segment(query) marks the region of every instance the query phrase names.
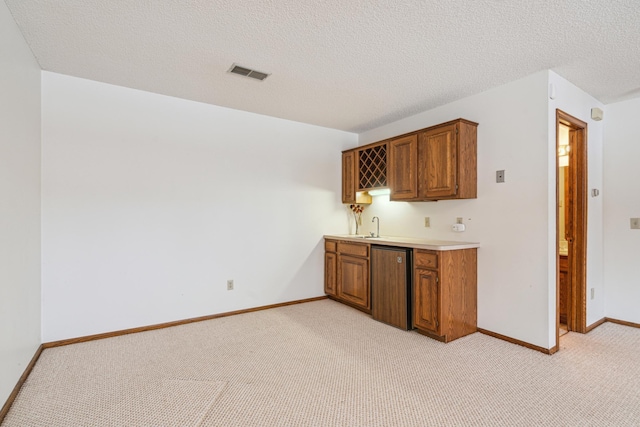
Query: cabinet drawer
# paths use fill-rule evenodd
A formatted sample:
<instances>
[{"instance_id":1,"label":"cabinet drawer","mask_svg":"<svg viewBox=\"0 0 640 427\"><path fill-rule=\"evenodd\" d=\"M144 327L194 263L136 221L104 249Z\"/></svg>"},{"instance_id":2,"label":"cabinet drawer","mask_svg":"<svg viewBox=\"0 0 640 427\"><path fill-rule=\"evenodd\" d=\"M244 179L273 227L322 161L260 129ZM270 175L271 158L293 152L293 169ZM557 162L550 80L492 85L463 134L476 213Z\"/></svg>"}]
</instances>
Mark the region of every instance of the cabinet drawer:
<instances>
[{"instance_id":1,"label":"cabinet drawer","mask_svg":"<svg viewBox=\"0 0 640 427\"><path fill-rule=\"evenodd\" d=\"M337 241L325 240L325 251L328 252L336 252L337 248Z\"/></svg>"},{"instance_id":2,"label":"cabinet drawer","mask_svg":"<svg viewBox=\"0 0 640 427\"><path fill-rule=\"evenodd\" d=\"M433 252L420 250L416 250L414 254L414 261L415 267L430 268L437 268L438 264L438 256L437 252Z\"/></svg>"},{"instance_id":3,"label":"cabinet drawer","mask_svg":"<svg viewBox=\"0 0 640 427\"><path fill-rule=\"evenodd\" d=\"M350 243L339 241L337 245L338 252L341 254L345 254L368 258L369 254L369 245L365 244Z\"/></svg>"}]
</instances>

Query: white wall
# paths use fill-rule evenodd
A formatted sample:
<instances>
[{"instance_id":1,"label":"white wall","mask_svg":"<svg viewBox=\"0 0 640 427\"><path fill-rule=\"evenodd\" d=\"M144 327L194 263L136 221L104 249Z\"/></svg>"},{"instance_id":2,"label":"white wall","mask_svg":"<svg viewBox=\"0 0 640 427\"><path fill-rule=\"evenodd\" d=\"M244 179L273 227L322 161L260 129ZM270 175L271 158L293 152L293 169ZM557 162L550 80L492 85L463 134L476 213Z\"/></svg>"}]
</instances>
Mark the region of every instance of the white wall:
<instances>
[{"instance_id":1,"label":"white wall","mask_svg":"<svg viewBox=\"0 0 640 427\"><path fill-rule=\"evenodd\" d=\"M0 344L0 408L4 403L40 344L40 183L40 68L18 29L4 2L0 1Z\"/></svg>"},{"instance_id":2,"label":"white wall","mask_svg":"<svg viewBox=\"0 0 640 427\"><path fill-rule=\"evenodd\" d=\"M375 197L373 205L365 209L364 223L369 224L373 215L381 217L380 228L383 235L401 235L425 238L481 242L478 252L478 327L546 348L553 346L549 334L549 247L547 233L549 227L548 202L548 172L549 142L547 120L547 91L548 73L545 71L368 132L361 135L359 143L364 144L461 117L478 122L478 199L412 203L388 202L388 196ZM457 217L463 217L468 229L463 233L453 233L451 227ZM506 183L495 183L495 171L506 170ZM424 228L424 216L431 217L431 228Z\"/></svg>"},{"instance_id":3,"label":"white wall","mask_svg":"<svg viewBox=\"0 0 640 427\"><path fill-rule=\"evenodd\" d=\"M42 92L43 130L42 200L43 218L43 340L51 341L323 295L323 233L348 231L340 200L341 176L340 151L357 145L357 135L60 75L43 71ZM226 291L226 279L235 279L235 291Z\"/></svg>"},{"instance_id":4,"label":"white wall","mask_svg":"<svg viewBox=\"0 0 640 427\"><path fill-rule=\"evenodd\" d=\"M605 239L604 237L605 282L607 287L606 312L607 317L636 323L640 323L640 312L637 305L640 300L640 230L630 229L630 218L640 218L640 168L637 163L640 158L640 128L637 123L640 116L640 98L607 105L603 121L605 129L604 168L606 173L604 184Z\"/></svg>"},{"instance_id":5,"label":"white wall","mask_svg":"<svg viewBox=\"0 0 640 427\"><path fill-rule=\"evenodd\" d=\"M549 101L549 145L555 148L556 138L556 109L559 109L587 123L587 129L588 163L587 167L589 192L587 210L587 325L591 325L605 317L605 305L606 297L609 293L604 284L603 233L603 195L607 192L603 191L603 146L604 130L603 121L595 121L591 119L591 108L597 107L604 110L604 105L593 97L555 73L549 71L549 84L555 87L555 99ZM555 168L556 162L554 149L549 152L549 208L550 226L548 231L550 263L553 267L549 272L550 295L555 295L555 242L556 234L555 215L556 181ZM551 320L555 321L555 300L550 299L549 304L554 307ZM598 189L601 193L596 197L591 196L591 189ZM555 335L555 328L551 327L550 334ZM591 289L594 289L594 298L591 300Z\"/></svg>"}]
</instances>

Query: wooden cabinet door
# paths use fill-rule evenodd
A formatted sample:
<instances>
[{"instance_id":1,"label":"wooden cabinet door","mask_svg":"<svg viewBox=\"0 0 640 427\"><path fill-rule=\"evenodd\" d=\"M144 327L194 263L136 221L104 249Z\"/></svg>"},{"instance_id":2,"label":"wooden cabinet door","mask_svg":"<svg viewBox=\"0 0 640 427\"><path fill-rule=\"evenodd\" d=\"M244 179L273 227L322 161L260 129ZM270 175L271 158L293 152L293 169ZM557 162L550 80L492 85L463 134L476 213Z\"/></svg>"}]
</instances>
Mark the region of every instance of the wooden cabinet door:
<instances>
[{"instance_id":1,"label":"wooden cabinet door","mask_svg":"<svg viewBox=\"0 0 640 427\"><path fill-rule=\"evenodd\" d=\"M325 252L325 280L324 289L326 294L334 296L336 295L337 273L337 253Z\"/></svg>"},{"instance_id":2,"label":"wooden cabinet door","mask_svg":"<svg viewBox=\"0 0 640 427\"><path fill-rule=\"evenodd\" d=\"M567 256L560 256L559 263L559 319L561 324L567 324L568 316L568 260Z\"/></svg>"},{"instance_id":3,"label":"wooden cabinet door","mask_svg":"<svg viewBox=\"0 0 640 427\"><path fill-rule=\"evenodd\" d=\"M418 168L420 172L420 198L439 198L454 197L457 192L458 161L457 138L457 126L452 124L427 131L421 134L419 151Z\"/></svg>"},{"instance_id":4,"label":"wooden cabinet door","mask_svg":"<svg viewBox=\"0 0 640 427\"><path fill-rule=\"evenodd\" d=\"M342 203L356 203L356 151L351 151L342 154Z\"/></svg>"},{"instance_id":5,"label":"wooden cabinet door","mask_svg":"<svg viewBox=\"0 0 640 427\"><path fill-rule=\"evenodd\" d=\"M437 272L433 270L417 269L415 271L414 296L414 311L413 315L414 321L414 327L424 329L439 334L439 326L438 311L439 307L438 300L438 285Z\"/></svg>"},{"instance_id":6,"label":"wooden cabinet door","mask_svg":"<svg viewBox=\"0 0 640 427\"><path fill-rule=\"evenodd\" d=\"M417 166L418 143L417 134L400 138L390 141L389 145L387 177L390 190L390 200L407 200L416 199L418 195Z\"/></svg>"},{"instance_id":7,"label":"wooden cabinet door","mask_svg":"<svg viewBox=\"0 0 640 427\"><path fill-rule=\"evenodd\" d=\"M369 263L368 259L349 256L340 255L338 263L338 284L337 289L339 298L361 307L370 311Z\"/></svg>"}]
</instances>

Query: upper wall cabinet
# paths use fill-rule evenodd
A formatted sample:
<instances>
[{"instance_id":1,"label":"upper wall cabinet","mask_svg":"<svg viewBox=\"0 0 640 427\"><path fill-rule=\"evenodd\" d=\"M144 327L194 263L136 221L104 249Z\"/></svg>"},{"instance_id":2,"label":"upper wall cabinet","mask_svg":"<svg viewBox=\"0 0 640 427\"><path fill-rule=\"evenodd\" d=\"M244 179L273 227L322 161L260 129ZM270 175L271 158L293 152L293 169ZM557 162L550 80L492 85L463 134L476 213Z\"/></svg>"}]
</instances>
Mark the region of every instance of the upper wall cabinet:
<instances>
[{"instance_id":1,"label":"upper wall cabinet","mask_svg":"<svg viewBox=\"0 0 640 427\"><path fill-rule=\"evenodd\" d=\"M375 143L343 152L342 187L342 203L371 203L371 198L365 191L377 188L390 188L390 201L432 201L446 199L468 199L477 197L477 165L476 144L478 124L464 119L458 119L453 121L423 129L388 140Z\"/></svg>"},{"instance_id":2,"label":"upper wall cabinet","mask_svg":"<svg viewBox=\"0 0 640 427\"><path fill-rule=\"evenodd\" d=\"M388 173L391 196L393 200L412 200L418 197L418 172L417 168L418 148L418 134L411 135L394 139L389 142L389 164Z\"/></svg>"},{"instance_id":3,"label":"upper wall cabinet","mask_svg":"<svg viewBox=\"0 0 640 427\"><path fill-rule=\"evenodd\" d=\"M457 137L459 133L458 124L451 124L426 131L420 134L420 140L418 148L419 180L419 198L444 198L455 197L459 190L458 177L458 145ZM462 169L466 169L466 165L461 165Z\"/></svg>"},{"instance_id":4,"label":"upper wall cabinet","mask_svg":"<svg viewBox=\"0 0 640 427\"><path fill-rule=\"evenodd\" d=\"M348 151L342 153L342 203L356 203L356 151Z\"/></svg>"},{"instance_id":5,"label":"upper wall cabinet","mask_svg":"<svg viewBox=\"0 0 640 427\"><path fill-rule=\"evenodd\" d=\"M343 152L342 157L342 203L359 203L364 204L371 203L371 197L366 192L368 190L387 187L387 142L373 144L360 148Z\"/></svg>"},{"instance_id":6,"label":"upper wall cabinet","mask_svg":"<svg viewBox=\"0 0 640 427\"><path fill-rule=\"evenodd\" d=\"M390 199L400 201L426 201L446 199L465 199L477 197L477 158L476 153L477 123L460 119L428 128L389 141L389 155L388 172L391 192Z\"/></svg>"},{"instance_id":7,"label":"upper wall cabinet","mask_svg":"<svg viewBox=\"0 0 640 427\"><path fill-rule=\"evenodd\" d=\"M365 191L377 188L387 188L387 144L383 143L378 145L368 146L365 148L358 150L359 161L358 162L358 191Z\"/></svg>"}]
</instances>

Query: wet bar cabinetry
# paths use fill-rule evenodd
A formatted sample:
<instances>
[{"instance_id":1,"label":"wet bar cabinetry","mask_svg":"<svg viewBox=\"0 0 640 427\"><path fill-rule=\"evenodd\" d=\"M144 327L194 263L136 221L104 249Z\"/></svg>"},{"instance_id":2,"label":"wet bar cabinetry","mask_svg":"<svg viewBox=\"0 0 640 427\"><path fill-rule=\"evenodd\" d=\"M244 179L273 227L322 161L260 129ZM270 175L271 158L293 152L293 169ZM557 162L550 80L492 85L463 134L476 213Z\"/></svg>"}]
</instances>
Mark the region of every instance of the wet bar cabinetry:
<instances>
[{"instance_id":1,"label":"wet bar cabinetry","mask_svg":"<svg viewBox=\"0 0 640 427\"><path fill-rule=\"evenodd\" d=\"M369 269L369 254L370 248L369 244L348 242L337 240L325 240L325 293L332 298L357 308L367 313L371 312Z\"/></svg>"},{"instance_id":2,"label":"wet bar cabinetry","mask_svg":"<svg viewBox=\"0 0 640 427\"><path fill-rule=\"evenodd\" d=\"M420 332L430 337L444 342L448 342L477 331L477 248L445 251L414 250L413 325Z\"/></svg>"},{"instance_id":3,"label":"wet bar cabinetry","mask_svg":"<svg viewBox=\"0 0 640 427\"><path fill-rule=\"evenodd\" d=\"M477 128L478 124L464 119L458 119L343 152L343 203L372 203L366 192L371 189L390 188L390 201L432 201L450 199L468 199L477 197Z\"/></svg>"},{"instance_id":4,"label":"wet bar cabinetry","mask_svg":"<svg viewBox=\"0 0 640 427\"><path fill-rule=\"evenodd\" d=\"M356 157L357 153L354 151L349 151L347 152L343 152L342 157L342 203L356 203Z\"/></svg>"},{"instance_id":5,"label":"wet bar cabinetry","mask_svg":"<svg viewBox=\"0 0 640 427\"><path fill-rule=\"evenodd\" d=\"M371 197L366 192L373 189L385 188L388 186L387 181L387 142L381 142L346 151L342 153L342 203L354 203L367 204L371 203Z\"/></svg>"},{"instance_id":6,"label":"wet bar cabinetry","mask_svg":"<svg viewBox=\"0 0 640 427\"><path fill-rule=\"evenodd\" d=\"M468 199L477 197L477 155L476 150L477 124L463 119L453 121L427 128L393 139L389 143L388 177L391 192L390 199L398 201L431 201L447 199Z\"/></svg>"},{"instance_id":7,"label":"wet bar cabinetry","mask_svg":"<svg viewBox=\"0 0 640 427\"><path fill-rule=\"evenodd\" d=\"M381 292L371 292L370 270L374 272L376 267L372 265L370 244L412 248L413 257L411 297L406 311L411 312L411 323L407 329L414 329L427 336L444 342L448 342L477 331L477 250L478 244L459 242L435 242L431 244L426 240L402 238L359 239L347 236L330 235L325 237L325 293L331 298L352 306L370 314L372 306L384 305L386 301L372 301Z\"/></svg>"}]
</instances>

